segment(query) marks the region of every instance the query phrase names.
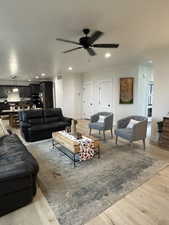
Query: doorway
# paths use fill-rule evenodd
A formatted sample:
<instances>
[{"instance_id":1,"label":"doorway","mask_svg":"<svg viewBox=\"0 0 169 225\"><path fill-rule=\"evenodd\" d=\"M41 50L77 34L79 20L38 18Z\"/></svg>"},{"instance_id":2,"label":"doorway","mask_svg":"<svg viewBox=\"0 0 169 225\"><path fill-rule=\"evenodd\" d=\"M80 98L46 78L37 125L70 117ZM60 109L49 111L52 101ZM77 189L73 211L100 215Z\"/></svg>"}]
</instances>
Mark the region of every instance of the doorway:
<instances>
[{"instance_id":1,"label":"doorway","mask_svg":"<svg viewBox=\"0 0 169 225\"><path fill-rule=\"evenodd\" d=\"M82 118L85 119L90 119L90 118L94 111L94 107L93 94L93 87L92 82L85 82L83 85L82 91L83 89L82 96Z\"/></svg>"},{"instance_id":2,"label":"doorway","mask_svg":"<svg viewBox=\"0 0 169 225\"><path fill-rule=\"evenodd\" d=\"M94 111L99 112L112 112L113 105L112 107L113 101L113 84L111 80L101 80L103 81L98 81L98 82L97 86L98 90L96 93L98 92L97 97L96 106L96 110Z\"/></svg>"},{"instance_id":3,"label":"doorway","mask_svg":"<svg viewBox=\"0 0 169 225\"><path fill-rule=\"evenodd\" d=\"M152 120L152 112L153 108L152 110L153 104L153 99L154 85L154 81L153 83L152 81L148 83L148 88L147 86L148 91L147 98L147 113L148 121L151 122Z\"/></svg>"},{"instance_id":4,"label":"doorway","mask_svg":"<svg viewBox=\"0 0 169 225\"><path fill-rule=\"evenodd\" d=\"M154 83L155 82L151 81L148 83L147 92L147 101L146 112L146 116L148 119L148 126L147 133L148 137L151 137L152 120L153 106L153 101L154 87Z\"/></svg>"},{"instance_id":5,"label":"doorway","mask_svg":"<svg viewBox=\"0 0 169 225\"><path fill-rule=\"evenodd\" d=\"M154 79L153 68L153 64L151 63L146 63L148 64L141 65L139 68L139 75L138 82L139 80L138 87L138 97L139 95L138 102L138 110L139 114L148 118L148 127L147 134L149 138L151 135L152 118L153 110L153 104L154 86Z\"/></svg>"},{"instance_id":6,"label":"doorway","mask_svg":"<svg viewBox=\"0 0 169 225\"><path fill-rule=\"evenodd\" d=\"M112 112L113 106L113 81L111 80L94 80L96 81L88 82L84 82L83 84L82 103L82 118L85 119L90 119L91 115L92 115L99 112Z\"/></svg>"}]
</instances>

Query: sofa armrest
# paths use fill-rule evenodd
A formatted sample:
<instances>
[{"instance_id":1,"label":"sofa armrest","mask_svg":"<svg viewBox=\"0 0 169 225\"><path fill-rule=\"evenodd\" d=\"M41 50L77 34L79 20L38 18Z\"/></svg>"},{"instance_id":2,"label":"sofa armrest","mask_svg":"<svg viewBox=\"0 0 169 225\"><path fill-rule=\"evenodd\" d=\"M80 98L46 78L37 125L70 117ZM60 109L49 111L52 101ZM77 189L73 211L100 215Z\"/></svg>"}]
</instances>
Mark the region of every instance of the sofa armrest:
<instances>
[{"instance_id":1,"label":"sofa armrest","mask_svg":"<svg viewBox=\"0 0 169 225\"><path fill-rule=\"evenodd\" d=\"M0 167L0 183L5 181L18 179L21 178L28 176L30 176L32 173L31 169L27 164L26 162L16 162L16 163L9 165L10 164L6 165L3 165L3 163Z\"/></svg>"},{"instance_id":2,"label":"sofa armrest","mask_svg":"<svg viewBox=\"0 0 169 225\"><path fill-rule=\"evenodd\" d=\"M105 116L104 123L104 129L107 130L114 128L113 127L113 114L110 115L106 117Z\"/></svg>"},{"instance_id":3,"label":"sofa armrest","mask_svg":"<svg viewBox=\"0 0 169 225\"><path fill-rule=\"evenodd\" d=\"M99 113L92 115L90 119L90 121L91 123L96 122L99 120Z\"/></svg>"},{"instance_id":4,"label":"sofa armrest","mask_svg":"<svg viewBox=\"0 0 169 225\"><path fill-rule=\"evenodd\" d=\"M64 121L71 125L72 118L66 117L64 117Z\"/></svg>"},{"instance_id":5,"label":"sofa armrest","mask_svg":"<svg viewBox=\"0 0 169 225\"><path fill-rule=\"evenodd\" d=\"M31 124L24 122L21 121L20 124L21 127L24 128L30 128L31 126Z\"/></svg>"},{"instance_id":6,"label":"sofa armrest","mask_svg":"<svg viewBox=\"0 0 169 225\"><path fill-rule=\"evenodd\" d=\"M138 140L145 139L146 138L147 130L147 120L143 120L145 121L142 121L138 123L133 126L133 138L134 140Z\"/></svg>"},{"instance_id":7,"label":"sofa armrest","mask_svg":"<svg viewBox=\"0 0 169 225\"><path fill-rule=\"evenodd\" d=\"M22 111L18 112L19 121L22 121L23 120L22 116L22 112L20 112Z\"/></svg>"}]
</instances>

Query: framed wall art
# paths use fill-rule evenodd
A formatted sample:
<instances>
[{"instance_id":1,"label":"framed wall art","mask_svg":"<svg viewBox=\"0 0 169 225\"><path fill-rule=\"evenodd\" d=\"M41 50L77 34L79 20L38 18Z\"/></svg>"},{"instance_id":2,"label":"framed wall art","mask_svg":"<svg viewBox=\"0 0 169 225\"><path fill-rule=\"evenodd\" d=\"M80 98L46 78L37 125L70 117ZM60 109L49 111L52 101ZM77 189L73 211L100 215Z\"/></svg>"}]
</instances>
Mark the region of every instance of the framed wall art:
<instances>
[{"instance_id":1,"label":"framed wall art","mask_svg":"<svg viewBox=\"0 0 169 225\"><path fill-rule=\"evenodd\" d=\"M134 78L132 77L128 77L126 78L120 78L120 99L119 103L122 104L133 104L134 100L133 94L134 86Z\"/></svg>"}]
</instances>

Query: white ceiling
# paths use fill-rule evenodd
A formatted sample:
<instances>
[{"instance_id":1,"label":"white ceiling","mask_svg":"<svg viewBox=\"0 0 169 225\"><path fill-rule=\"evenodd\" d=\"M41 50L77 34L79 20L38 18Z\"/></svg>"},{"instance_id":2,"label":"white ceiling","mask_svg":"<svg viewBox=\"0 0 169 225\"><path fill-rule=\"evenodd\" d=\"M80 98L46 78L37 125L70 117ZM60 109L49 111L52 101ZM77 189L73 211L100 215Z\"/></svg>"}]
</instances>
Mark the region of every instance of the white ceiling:
<instances>
[{"instance_id":1,"label":"white ceiling","mask_svg":"<svg viewBox=\"0 0 169 225\"><path fill-rule=\"evenodd\" d=\"M54 77L58 74L66 72L69 65L73 66L73 72L87 72L115 64L128 63L151 59L151 55L146 54L147 50L167 46L169 45L169 31L168 27L169 15L169 1L167 0L69 0L5 0L1 0L0 5L0 79L8 79L12 73L16 73L20 80L26 80L44 72L50 77ZM91 57L87 54L85 50L80 50L67 54L63 54L62 51L77 47L72 44L59 42L54 39L59 38L63 38L77 41L82 35L82 28L89 28L93 31L98 29L104 32L104 37L103 35L97 43L109 43L116 42L120 43L119 49L114 49L110 50L112 57L108 59L104 58L105 49L96 49L97 56Z\"/></svg>"}]
</instances>

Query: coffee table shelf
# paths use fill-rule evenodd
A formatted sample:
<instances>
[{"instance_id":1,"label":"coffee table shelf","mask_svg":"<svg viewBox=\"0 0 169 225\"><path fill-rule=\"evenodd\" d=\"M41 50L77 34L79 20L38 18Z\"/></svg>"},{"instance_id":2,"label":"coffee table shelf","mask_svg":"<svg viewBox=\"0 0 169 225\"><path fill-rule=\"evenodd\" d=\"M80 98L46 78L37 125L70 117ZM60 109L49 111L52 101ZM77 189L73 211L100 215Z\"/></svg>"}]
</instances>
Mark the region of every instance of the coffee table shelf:
<instances>
[{"instance_id":1,"label":"coffee table shelf","mask_svg":"<svg viewBox=\"0 0 169 225\"><path fill-rule=\"evenodd\" d=\"M76 166L76 162L79 162L80 160L79 154L80 152L80 143L77 141L72 140L62 134L63 133L58 132L54 132L53 134L52 132L52 149L54 150L56 149L60 151L73 161L74 165L74 167ZM95 156L97 153L99 159L100 157L100 144L99 140L95 139L96 138L89 136L91 137L86 137L92 139L94 143L95 152Z\"/></svg>"}]
</instances>

